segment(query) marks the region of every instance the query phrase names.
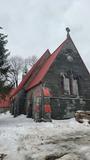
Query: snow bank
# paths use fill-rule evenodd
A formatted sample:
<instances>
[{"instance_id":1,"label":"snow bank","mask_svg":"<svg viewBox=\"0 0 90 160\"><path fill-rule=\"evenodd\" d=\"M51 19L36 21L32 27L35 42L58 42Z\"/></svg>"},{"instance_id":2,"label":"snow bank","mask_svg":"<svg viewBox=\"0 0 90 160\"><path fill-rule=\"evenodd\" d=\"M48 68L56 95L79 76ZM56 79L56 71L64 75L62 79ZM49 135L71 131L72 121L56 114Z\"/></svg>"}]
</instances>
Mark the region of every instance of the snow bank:
<instances>
[{"instance_id":1,"label":"snow bank","mask_svg":"<svg viewBox=\"0 0 90 160\"><path fill-rule=\"evenodd\" d=\"M59 156L65 153L61 158L64 159L66 154L67 155L66 157L70 157L70 154L76 154L73 152L76 152L78 157L80 157L83 153L86 159L89 160L90 154L90 126L89 124L85 122L86 123L81 124L75 121L75 119L63 120L53 120L52 123L48 122L36 123L31 119L26 118L26 116L22 115L15 118L12 117L9 112L6 114L1 114L0 117L0 153L4 153L8 155L5 158L5 160L30 160L43 160L48 156L53 154L54 155L58 155L55 157L61 157Z\"/></svg>"}]
</instances>

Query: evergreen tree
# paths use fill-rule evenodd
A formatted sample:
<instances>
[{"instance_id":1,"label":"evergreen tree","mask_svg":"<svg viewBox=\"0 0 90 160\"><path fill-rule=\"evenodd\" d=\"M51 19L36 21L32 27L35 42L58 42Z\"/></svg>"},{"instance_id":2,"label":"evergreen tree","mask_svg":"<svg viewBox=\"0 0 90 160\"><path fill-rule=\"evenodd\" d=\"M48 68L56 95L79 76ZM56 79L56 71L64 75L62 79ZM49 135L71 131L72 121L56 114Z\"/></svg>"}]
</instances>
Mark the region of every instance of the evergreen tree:
<instances>
[{"instance_id":1,"label":"evergreen tree","mask_svg":"<svg viewBox=\"0 0 90 160\"><path fill-rule=\"evenodd\" d=\"M9 80L10 66L8 61L8 57L10 53L9 53L7 49L5 48L8 41L7 40L7 35L5 35L1 33L0 34L0 97L3 96L5 96L10 90L12 86L12 85ZM0 29L2 29L1 26Z\"/></svg>"}]
</instances>

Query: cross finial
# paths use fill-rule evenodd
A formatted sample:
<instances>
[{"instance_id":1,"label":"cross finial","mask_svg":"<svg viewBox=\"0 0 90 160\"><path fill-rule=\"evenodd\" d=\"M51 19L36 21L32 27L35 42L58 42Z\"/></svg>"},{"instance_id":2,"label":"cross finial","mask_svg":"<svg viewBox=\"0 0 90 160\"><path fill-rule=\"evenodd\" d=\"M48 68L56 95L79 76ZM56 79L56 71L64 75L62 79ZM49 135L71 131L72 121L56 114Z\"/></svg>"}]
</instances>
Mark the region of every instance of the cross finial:
<instances>
[{"instance_id":1,"label":"cross finial","mask_svg":"<svg viewBox=\"0 0 90 160\"><path fill-rule=\"evenodd\" d=\"M70 30L69 27L66 27L67 34L67 38L70 37L70 33L69 35Z\"/></svg>"}]
</instances>

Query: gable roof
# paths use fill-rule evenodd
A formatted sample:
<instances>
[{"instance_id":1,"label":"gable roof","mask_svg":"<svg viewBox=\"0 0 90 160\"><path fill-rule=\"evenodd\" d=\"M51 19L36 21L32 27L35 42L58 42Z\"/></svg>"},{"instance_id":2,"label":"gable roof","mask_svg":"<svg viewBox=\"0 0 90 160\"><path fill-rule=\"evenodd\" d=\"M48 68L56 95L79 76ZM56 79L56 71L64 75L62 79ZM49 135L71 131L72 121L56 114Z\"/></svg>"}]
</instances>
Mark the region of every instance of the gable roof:
<instances>
[{"instance_id":1,"label":"gable roof","mask_svg":"<svg viewBox=\"0 0 90 160\"><path fill-rule=\"evenodd\" d=\"M50 52L48 48L43 55L41 57L33 66L28 72L25 76L24 78L19 85L14 91L11 95L11 97L15 96L23 87L28 80L33 74L35 70L38 66L41 61L43 60L43 62L47 55L49 57L50 56Z\"/></svg>"},{"instance_id":2,"label":"gable roof","mask_svg":"<svg viewBox=\"0 0 90 160\"><path fill-rule=\"evenodd\" d=\"M42 82L44 77L48 71L54 61L55 60L57 56L60 52L67 40L67 38L55 51L51 54L49 58L40 70L38 74L36 76L30 83L27 89L25 90L28 91L29 91L29 90L37 85Z\"/></svg>"}]
</instances>

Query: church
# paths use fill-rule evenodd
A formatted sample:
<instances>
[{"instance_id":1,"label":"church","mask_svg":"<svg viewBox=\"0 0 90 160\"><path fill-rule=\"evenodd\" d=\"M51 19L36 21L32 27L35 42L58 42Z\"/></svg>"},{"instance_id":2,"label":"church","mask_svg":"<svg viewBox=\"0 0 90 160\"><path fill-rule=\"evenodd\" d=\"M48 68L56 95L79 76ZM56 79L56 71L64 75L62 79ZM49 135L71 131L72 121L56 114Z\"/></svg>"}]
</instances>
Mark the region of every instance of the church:
<instances>
[{"instance_id":1,"label":"church","mask_svg":"<svg viewBox=\"0 0 90 160\"><path fill-rule=\"evenodd\" d=\"M26 114L26 116L32 118L36 121L38 122L43 121L52 121L52 119L65 119L69 118L74 117L74 113L78 110L90 110L90 75L77 49L70 35L70 30L67 26L66 30L67 32L67 36L64 42L51 54L49 50L46 50L46 51L41 57L26 74L19 85L14 91L11 95L10 100L11 98L11 112L14 116L15 117L21 114Z\"/></svg>"}]
</instances>

